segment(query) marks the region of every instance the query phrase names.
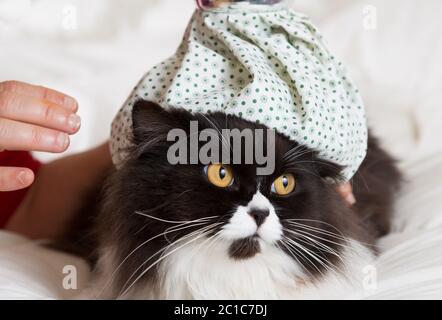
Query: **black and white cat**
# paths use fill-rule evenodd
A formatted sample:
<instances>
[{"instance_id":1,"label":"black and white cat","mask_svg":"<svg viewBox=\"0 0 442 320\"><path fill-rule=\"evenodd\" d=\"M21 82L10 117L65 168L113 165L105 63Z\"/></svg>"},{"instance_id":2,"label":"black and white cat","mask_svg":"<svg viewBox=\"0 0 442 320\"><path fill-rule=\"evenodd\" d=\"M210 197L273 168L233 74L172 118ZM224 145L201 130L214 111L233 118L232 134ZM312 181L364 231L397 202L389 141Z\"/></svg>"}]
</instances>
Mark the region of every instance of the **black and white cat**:
<instances>
[{"instance_id":1,"label":"black and white cat","mask_svg":"<svg viewBox=\"0 0 442 320\"><path fill-rule=\"evenodd\" d=\"M103 205L95 222L95 234L98 244L97 280L88 294L93 298L182 299L282 299L305 298L339 298L341 292L349 286L362 286L363 269L374 259L376 239L388 232L394 194L399 188L401 176L391 157L379 147L376 140L370 136L367 156L352 182L357 203L351 207L342 199L331 181L339 181L342 167L319 158L317 153L280 134L276 135L276 170L271 176L257 176L255 164L244 165L202 164L170 165L166 157L170 144L165 137L171 128L180 128L188 132L190 121L198 121L200 129L209 128L225 129L266 128L262 125L221 113L193 114L181 109L164 109L150 102L138 101L133 110L134 132L133 141L136 146L122 168L114 172L106 184Z\"/></svg>"}]
</instances>

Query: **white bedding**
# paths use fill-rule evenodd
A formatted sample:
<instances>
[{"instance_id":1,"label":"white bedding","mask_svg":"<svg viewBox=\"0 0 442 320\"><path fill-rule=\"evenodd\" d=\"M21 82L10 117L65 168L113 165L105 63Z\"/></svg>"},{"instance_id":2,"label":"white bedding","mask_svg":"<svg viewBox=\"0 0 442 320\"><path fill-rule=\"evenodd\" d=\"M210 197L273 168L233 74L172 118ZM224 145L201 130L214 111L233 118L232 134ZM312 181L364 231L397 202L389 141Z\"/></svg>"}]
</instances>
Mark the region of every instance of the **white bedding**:
<instances>
[{"instance_id":1,"label":"white bedding","mask_svg":"<svg viewBox=\"0 0 442 320\"><path fill-rule=\"evenodd\" d=\"M438 0L372 0L369 7L364 0L299 0L294 2L295 7L311 16L323 32L330 46L347 65L364 97L370 125L386 146L398 159L407 177L407 182L397 201L392 233L380 240L381 253L376 262L378 281L376 290L350 292L342 298L397 298L402 299L425 298L442 299L442 293L442 108L442 21L439 16L442 11L442 2ZM82 0L0 0L0 81L14 79L50 86L78 97L84 129L74 139L70 152L81 151L106 139L112 117L139 78L147 69L173 52L193 9L193 0L134 0L130 1ZM68 298L77 294L76 290L63 290L63 268L67 265L76 266L80 289L87 281L89 274L84 262L76 258L48 250L17 235L0 232L0 298ZM373 18L374 9L377 15L376 29L371 29ZM38 155L42 160L49 160L54 156ZM72 18L76 10L76 29Z\"/></svg>"}]
</instances>

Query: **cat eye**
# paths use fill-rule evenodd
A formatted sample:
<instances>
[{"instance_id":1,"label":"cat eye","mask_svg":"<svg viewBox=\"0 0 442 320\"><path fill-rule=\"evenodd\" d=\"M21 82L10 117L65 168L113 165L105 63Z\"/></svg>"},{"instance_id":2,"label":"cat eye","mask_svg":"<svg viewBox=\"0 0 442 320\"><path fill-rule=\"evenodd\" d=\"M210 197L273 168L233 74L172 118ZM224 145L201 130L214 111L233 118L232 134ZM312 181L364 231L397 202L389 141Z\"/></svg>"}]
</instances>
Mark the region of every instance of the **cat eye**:
<instances>
[{"instance_id":1,"label":"cat eye","mask_svg":"<svg viewBox=\"0 0 442 320\"><path fill-rule=\"evenodd\" d=\"M284 174L275 179L271 187L271 192L281 196L287 195L294 191L296 184L295 177L291 174Z\"/></svg>"},{"instance_id":2,"label":"cat eye","mask_svg":"<svg viewBox=\"0 0 442 320\"><path fill-rule=\"evenodd\" d=\"M205 172L209 181L209 182L218 187L222 188L226 188L232 185L234 181L233 172L230 166L222 164L212 164L205 167Z\"/></svg>"}]
</instances>

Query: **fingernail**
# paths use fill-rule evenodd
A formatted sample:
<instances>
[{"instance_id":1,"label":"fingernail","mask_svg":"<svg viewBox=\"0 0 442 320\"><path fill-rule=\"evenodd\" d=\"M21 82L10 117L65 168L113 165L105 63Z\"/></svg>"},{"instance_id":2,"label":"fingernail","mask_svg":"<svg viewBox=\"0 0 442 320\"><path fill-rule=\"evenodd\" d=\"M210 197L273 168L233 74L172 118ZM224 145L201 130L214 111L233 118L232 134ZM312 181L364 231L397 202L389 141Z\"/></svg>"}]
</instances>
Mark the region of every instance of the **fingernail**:
<instances>
[{"instance_id":1,"label":"fingernail","mask_svg":"<svg viewBox=\"0 0 442 320\"><path fill-rule=\"evenodd\" d=\"M353 194L352 193L348 195L347 194L346 200L350 205L354 205L356 202L356 200Z\"/></svg>"},{"instance_id":2,"label":"fingernail","mask_svg":"<svg viewBox=\"0 0 442 320\"><path fill-rule=\"evenodd\" d=\"M71 129L76 131L77 130L78 130L81 124L81 119L78 115L74 114L71 114L68 119L68 123Z\"/></svg>"},{"instance_id":3,"label":"fingernail","mask_svg":"<svg viewBox=\"0 0 442 320\"><path fill-rule=\"evenodd\" d=\"M26 185L30 184L31 180L32 179L30 174L26 171L20 171L17 176L17 180L19 181L21 185Z\"/></svg>"},{"instance_id":4,"label":"fingernail","mask_svg":"<svg viewBox=\"0 0 442 320\"><path fill-rule=\"evenodd\" d=\"M67 146L69 142L69 138L67 134L63 133L60 133L57 138L56 142L58 146L62 149L65 149Z\"/></svg>"},{"instance_id":5,"label":"fingernail","mask_svg":"<svg viewBox=\"0 0 442 320\"><path fill-rule=\"evenodd\" d=\"M65 96L64 99L64 105L70 109L74 111L76 111L78 106L77 103L77 102L74 98L67 96Z\"/></svg>"}]
</instances>

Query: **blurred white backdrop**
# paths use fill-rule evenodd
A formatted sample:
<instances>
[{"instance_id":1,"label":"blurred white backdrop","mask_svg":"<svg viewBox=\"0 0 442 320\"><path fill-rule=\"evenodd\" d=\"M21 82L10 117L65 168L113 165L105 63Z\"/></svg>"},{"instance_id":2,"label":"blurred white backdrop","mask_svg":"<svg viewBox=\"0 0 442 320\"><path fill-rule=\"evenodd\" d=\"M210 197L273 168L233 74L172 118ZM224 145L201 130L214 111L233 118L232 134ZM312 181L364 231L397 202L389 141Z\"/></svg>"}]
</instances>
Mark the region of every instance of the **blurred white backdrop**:
<instances>
[{"instance_id":1,"label":"blurred white backdrop","mask_svg":"<svg viewBox=\"0 0 442 320\"><path fill-rule=\"evenodd\" d=\"M195 7L193 0L0 0L0 80L19 80L51 87L70 94L78 99L83 123L82 131L74 138L69 152L81 151L106 139L113 116L141 76L151 67L173 53L179 43L188 20ZM440 101L438 86L442 78L442 24L437 13L442 11L442 2L437 0L426 0L425 5L419 0L373 0L369 3L361 0L292 0L291 5L297 10L307 13L319 26L332 48L348 67L364 95L371 124L376 126L377 131L388 138L401 137L393 145L398 152L410 147L416 137L426 133L419 130L420 111ZM40 158L46 160L59 156L40 154ZM381 121L390 114L391 121ZM424 121L435 121L433 117ZM392 121L395 127L392 133Z\"/></svg>"},{"instance_id":2,"label":"blurred white backdrop","mask_svg":"<svg viewBox=\"0 0 442 320\"><path fill-rule=\"evenodd\" d=\"M400 159L400 165L408 178L398 203L392 233L381 241L382 253L377 262L381 272L378 297L402 298L431 297L442 298L442 183L442 46L442 0L293 0L291 5L297 10L309 14L327 39L330 47L347 66L364 97L369 123L386 147ZM195 8L193 0L0 0L0 80L18 80L46 86L68 93L78 99L83 123L81 132L74 137L69 152L79 152L107 139L112 118L143 74L151 67L173 53L179 43L188 20ZM13 259L1 250L0 259L10 264L13 271L25 269L29 263L19 262L26 254ZM38 154L41 159L49 160L60 155ZM11 277L7 285L14 286L15 278ZM41 280L45 287L48 280L41 275ZM35 257L33 265L37 268L39 262Z\"/></svg>"}]
</instances>

